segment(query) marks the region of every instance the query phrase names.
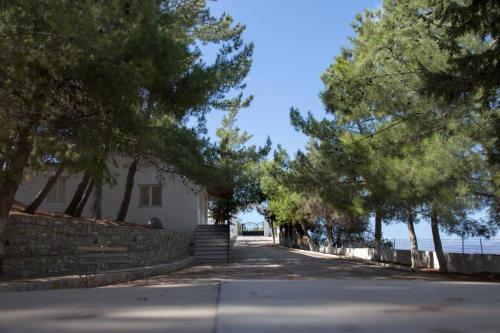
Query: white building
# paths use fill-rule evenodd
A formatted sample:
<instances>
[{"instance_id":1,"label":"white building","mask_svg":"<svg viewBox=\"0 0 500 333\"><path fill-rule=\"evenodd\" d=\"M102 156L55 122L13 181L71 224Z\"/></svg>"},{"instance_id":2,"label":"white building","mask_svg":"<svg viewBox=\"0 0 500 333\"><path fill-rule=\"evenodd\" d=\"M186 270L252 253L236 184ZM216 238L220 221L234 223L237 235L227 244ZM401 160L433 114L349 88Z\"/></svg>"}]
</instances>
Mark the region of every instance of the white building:
<instances>
[{"instance_id":1,"label":"white building","mask_svg":"<svg viewBox=\"0 0 500 333\"><path fill-rule=\"evenodd\" d=\"M159 170L159 168L146 162L139 164L135 178L128 212L125 220L132 223L147 224L151 218L156 217L161 221L165 230L193 233L197 224L207 224L208 197L206 189L190 180L177 174ZM104 184L102 190L101 210L103 219L114 220L118 211L123 197L128 169L131 160L117 158L116 165L109 163L111 171L115 179L114 184ZM74 174L64 171L40 207L40 209L56 212L64 212L70 201L83 175L82 173ZM40 172L22 183L16 194L16 200L27 205L33 200L46 183L51 172ZM94 192L90 197L83 212L82 217L93 217L93 208L96 203L94 187Z\"/></svg>"}]
</instances>

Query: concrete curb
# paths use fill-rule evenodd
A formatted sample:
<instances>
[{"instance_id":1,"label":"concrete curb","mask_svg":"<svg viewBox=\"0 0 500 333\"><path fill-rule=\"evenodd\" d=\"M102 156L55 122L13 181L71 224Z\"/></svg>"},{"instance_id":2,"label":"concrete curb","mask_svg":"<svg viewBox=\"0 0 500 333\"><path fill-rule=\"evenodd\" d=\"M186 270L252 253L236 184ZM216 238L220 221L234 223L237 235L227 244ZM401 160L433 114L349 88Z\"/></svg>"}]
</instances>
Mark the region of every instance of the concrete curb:
<instances>
[{"instance_id":1,"label":"concrete curb","mask_svg":"<svg viewBox=\"0 0 500 333\"><path fill-rule=\"evenodd\" d=\"M166 263L153 266L141 267L124 270L116 270L98 274L93 277L88 286L97 287L112 284L129 282L130 281L169 273L196 265L194 255L184 258ZM18 280L4 281L0 282L0 292L34 291L39 290L78 288L83 288L82 279L77 275L64 276Z\"/></svg>"},{"instance_id":2,"label":"concrete curb","mask_svg":"<svg viewBox=\"0 0 500 333\"><path fill-rule=\"evenodd\" d=\"M410 267L391 263L377 262L363 259L359 258L332 254L328 254L324 253L292 248L289 248L281 245L275 244L274 246L294 252L317 255L329 258L335 258L347 260L355 262L361 262L370 265L376 266L393 269L401 271L412 272L417 271Z\"/></svg>"}]
</instances>

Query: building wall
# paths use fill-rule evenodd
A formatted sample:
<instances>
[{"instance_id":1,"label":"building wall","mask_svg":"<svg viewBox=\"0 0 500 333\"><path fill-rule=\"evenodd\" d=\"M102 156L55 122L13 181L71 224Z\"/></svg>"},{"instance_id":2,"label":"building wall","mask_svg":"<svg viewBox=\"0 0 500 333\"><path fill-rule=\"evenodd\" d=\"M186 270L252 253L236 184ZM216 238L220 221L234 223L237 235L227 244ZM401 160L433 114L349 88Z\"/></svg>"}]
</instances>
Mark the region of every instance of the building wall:
<instances>
[{"instance_id":1,"label":"building wall","mask_svg":"<svg viewBox=\"0 0 500 333\"><path fill-rule=\"evenodd\" d=\"M272 237L272 229L270 225L267 221L264 221L264 236L268 237Z\"/></svg>"},{"instance_id":2,"label":"building wall","mask_svg":"<svg viewBox=\"0 0 500 333\"><path fill-rule=\"evenodd\" d=\"M197 224L206 224L207 218L206 202L207 198L206 190L192 182L176 174L159 171L157 167L145 163L141 163L136 174L126 221L131 223L146 224L153 217L159 218L166 230L193 233ZM112 220L116 217L122 200L129 163L128 159L116 159L116 165L109 163L111 172L114 177L114 184L104 184L102 191L102 218ZM72 174L65 171L61 177L65 179L65 193L64 200L60 202L50 202L46 199L39 208L54 212L63 212L71 200L74 192L83 175L79 174ZM16 200L24 204L29 204L46 183L50 173L46 172L37 174L23 182L16 195ZM139 186L144 185L153 185L161 183L162 199L162 205L158 207L143 207L139 206L140 194ZM83 217L93 217L93 207L95 203L95 190L89 199L83 212Z\"/></svg>"}]
</instances>

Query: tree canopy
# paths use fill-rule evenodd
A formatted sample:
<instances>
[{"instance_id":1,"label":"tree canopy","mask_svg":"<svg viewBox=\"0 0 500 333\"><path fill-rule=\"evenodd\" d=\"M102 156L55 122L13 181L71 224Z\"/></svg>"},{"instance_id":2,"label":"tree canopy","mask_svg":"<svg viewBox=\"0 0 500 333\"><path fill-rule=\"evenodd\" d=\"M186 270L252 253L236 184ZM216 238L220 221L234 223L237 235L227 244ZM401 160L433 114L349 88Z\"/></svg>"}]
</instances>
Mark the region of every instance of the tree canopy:
<instances>
[{"instance_id":1,"label":"tree canopy","mask_svg":"<svg viewBox=\"0 0 500 333\"><path fill-rule=\"evenodd\" d=\"M113 181L106 162L114 156L124 156L132 159L153 157L172 166L176 172L189 176L202 185L212 179L213 168L207 166L212 162L214 145L204 138L205 114L213 109L227 110L231 106L244 104L242 97L229 97L228 93L244 89L243 81L250 69L253 45L242 40L243 27L226 14L219 17L212 16L204 0L154 0L142 1L114 0L105 2L57 1L24 2L4 1L0 4L2 16L0 24L0 114L2 121L0 125L0 238L4 237L5 222L18 186L27 171L35 172L49 165L60 164L74 172L84 172L83 180L67 212L75 215L97 183ZM202 45L215 45L216 56L212 64L205 61ZM197 126L188 126L187 120L197 118ZM122 207L128 206L125 193ZM121 215L126 216L126 208Z\"/></svg>"},{"instance_id":2,"label":"tree canopy","mask_svg":"<svg viewBox=\"0 0 500 333\"><path fill-rule=\"evenodd\" d=\"M498 123L498 41L498 6L488 1L428 1L408 2L384 1L382 9L359 14L353 24L355 36L351 38L351 46L342 50L322 76L324 87L321 96L328 116L321 120L301 115L299 110L292 108L290 114L292 125L311 138L304 152L299 151L294 158L281 166L282 177L275 177L279 183L271 186L269 207L287 207L294 218L299 216L291 210L293 198L314 196L326 207L331 207L345 221L352 224L375 215L375 245L381 246L381 221L406 220L412 247L412 266L418 266L418 246L413 224L421 219L431 219L436 248L441 253L438 228L466 236L495 234L498 224ZM485 208L491 213L479 220L474 215ZM440 266L447 269L440 256ZM275 209L279 219L281 209Z\"/></svg>"},{"instance_id":3,"label":"tree canopy","mask_svg":"<svg viewBox=\"0 0 500 333\"><path fill-rule=\"evenodd\" d=\"M79 217L91 192L114 180L107 166L116 156L130 161L125 189L116 220L125 221L135 175L143 160L156 165L163 171L180 174L207 188L213 196L209 205L210 217L217 223L230 223L238 213L260 206L268 219L276 222L289 245L313 248L322 236L328 247L362 244L375 247L377 255L384 243L381 223L405 221L411 242L412 266L419 267L418 244L413 224L429 219L441 269L446 270L439 230L464 236L494 236L500 223L499 80L499 53L500 9L495 0L452 0L383 1L382 8L358 14L353 24L354 36L321 76L324 87L319 93L327 115L321 120L292 107L290 111L291 126L308 137L307 147L291 156L278 145L273 158L269 160L270 139L261 147L250 145L251 135L236 125L238 112L248 107L253 97L244 95L245 79L252 65L253 44L243 41L244 25L234 22L228 13L214 18L204 0L19 1L7 0L0 2L0 176L0 258L3 253L6 220L19 185L25 175L58 166L27 212L34 212L63 169L83 175L66 213ZM226 113L213 141L207 138L206 113L219 109ZM208 63L204 53L207 48L215 50L214 60ZM368 223L371 217L376 221L374 231Z\"/></svg>"}]
</instances>

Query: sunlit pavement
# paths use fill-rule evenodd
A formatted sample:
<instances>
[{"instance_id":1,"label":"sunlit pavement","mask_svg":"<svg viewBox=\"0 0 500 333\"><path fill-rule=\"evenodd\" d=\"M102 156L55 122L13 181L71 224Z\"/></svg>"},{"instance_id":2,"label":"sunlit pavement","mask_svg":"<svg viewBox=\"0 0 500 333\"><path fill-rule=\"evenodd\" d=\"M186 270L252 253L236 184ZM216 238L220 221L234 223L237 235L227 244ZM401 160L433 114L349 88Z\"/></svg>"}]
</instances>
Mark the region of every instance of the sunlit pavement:
<instances>
[{"instance_id":1,"label":"sunlit pavement","mask_svg":"<svg viewBox=\"0 0 500 333\"><path fill-rule=\"evenodd\" d=\"M130 284L93 289L76 289L0 294L0 332L198 332L217 333L300 332L424 332L439 333L500 332L500 284L472 282L449 281L440 276L402 272L312 254L306 255L272 247L267 239L244 238L236 243L231 264L201 265L172 274Z\"/></svg>"}]
</instances>

